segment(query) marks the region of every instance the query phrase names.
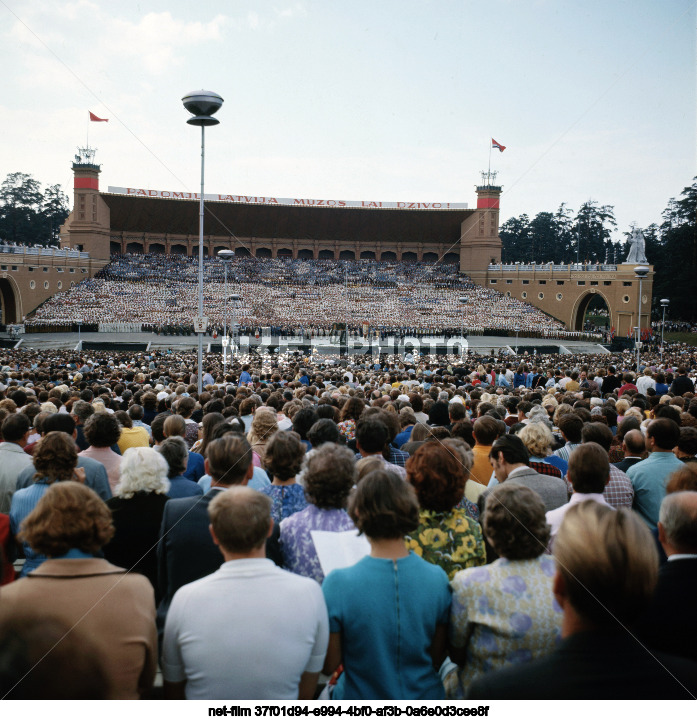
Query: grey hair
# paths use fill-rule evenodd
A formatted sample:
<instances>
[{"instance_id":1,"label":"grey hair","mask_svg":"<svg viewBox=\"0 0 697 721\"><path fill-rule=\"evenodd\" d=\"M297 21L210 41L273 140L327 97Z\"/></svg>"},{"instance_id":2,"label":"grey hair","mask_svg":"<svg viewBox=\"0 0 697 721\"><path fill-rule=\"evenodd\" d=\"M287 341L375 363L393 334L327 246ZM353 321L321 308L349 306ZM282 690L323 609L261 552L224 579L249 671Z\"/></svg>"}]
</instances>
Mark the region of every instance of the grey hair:
<instances>
[{"instance_id":1,"label":"grey hair","mask_svg":"<svg viewBox=\"0 0 697 721\"><path fill-rule=\"evenodd\" d=\"M697 491L683 491L669 494L664 498L660 508L659 521L663 527L666 538L680 553L697 553Z\"/></svg>"},{"instance_id":2,"label":"grey hair","mask_svg":"<svg viewBox=\"0 0 697 721\"><path fill-rule=\"evenodd\" d=\"M167 461L155 450L147 447L134 447L126 449L123 455L120 466L120 480L115 490L115 495L126 499L131 498L138 492L152 492L165 495L170 490Z\"/></svg>"}]
</instances>

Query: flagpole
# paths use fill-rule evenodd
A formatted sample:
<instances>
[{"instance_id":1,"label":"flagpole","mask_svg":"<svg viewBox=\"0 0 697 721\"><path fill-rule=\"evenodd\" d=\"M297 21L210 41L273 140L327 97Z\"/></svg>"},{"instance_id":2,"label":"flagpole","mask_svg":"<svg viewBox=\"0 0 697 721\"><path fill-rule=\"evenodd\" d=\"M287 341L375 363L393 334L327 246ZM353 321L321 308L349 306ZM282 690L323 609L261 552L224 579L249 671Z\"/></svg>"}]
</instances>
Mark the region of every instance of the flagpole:
<instances>
[{"instance_id":1,"label":"flagpole","mask_svg":"<svg viewBox=\"0 0 697 721\"><path fill-rule=\"evenodd\" d=\"M491 160L492 142L490 138L489 149L489 158L488 167L487 180L487 184L491 183L490 182L490 175L491 171L490 170L491 164Z\"/></svg>"}]
</instances>

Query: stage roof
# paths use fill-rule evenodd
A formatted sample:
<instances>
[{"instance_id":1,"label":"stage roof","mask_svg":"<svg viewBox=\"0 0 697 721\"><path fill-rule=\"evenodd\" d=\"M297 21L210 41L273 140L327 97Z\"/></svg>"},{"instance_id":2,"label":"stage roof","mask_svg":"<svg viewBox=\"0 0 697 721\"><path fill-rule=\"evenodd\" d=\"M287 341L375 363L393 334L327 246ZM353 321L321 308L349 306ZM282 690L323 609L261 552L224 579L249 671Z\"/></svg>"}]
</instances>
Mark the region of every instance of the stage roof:
<instances>
[{"instance_id":1,"label":"stage roof","mask_svg":"<svg viewBox=\"0 0 697 721\"><path fill-rule=\"evenodd\" d=\"M206 236L233 236L241 238L283 238L303 240L325 240L359 242L381 241L414 243L423 241L453 243L460 238L461 224L476 209L434 210L408 210L404 209L311 207L246 203L215 202L206 200L204 232ZM99 193L110 210L110 225L112 233L167 235L198 235L199 215L199 201L189 200L125 196L121 194Z\"/></svg>"}]
</instances>

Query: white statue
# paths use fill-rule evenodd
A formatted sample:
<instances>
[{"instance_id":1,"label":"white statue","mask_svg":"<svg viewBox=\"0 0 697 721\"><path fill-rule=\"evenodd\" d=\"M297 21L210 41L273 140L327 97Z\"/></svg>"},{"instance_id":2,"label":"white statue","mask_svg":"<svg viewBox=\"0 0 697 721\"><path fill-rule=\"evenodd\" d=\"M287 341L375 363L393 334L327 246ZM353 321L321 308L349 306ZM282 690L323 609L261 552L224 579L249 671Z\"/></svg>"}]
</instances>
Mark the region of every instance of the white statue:
<instances>
[{"instance_id":1,"label":"white statue","mask_svg":"<svg viewBox=\"0 0 697 721\"><path fill-rule=\"evenodd\" d=\"M633 228L630 237L630 250L625 263L635 263L644 264L648 263L645 253L645 240L642 231L637 228Z\"/></svg>"}]
</instances>

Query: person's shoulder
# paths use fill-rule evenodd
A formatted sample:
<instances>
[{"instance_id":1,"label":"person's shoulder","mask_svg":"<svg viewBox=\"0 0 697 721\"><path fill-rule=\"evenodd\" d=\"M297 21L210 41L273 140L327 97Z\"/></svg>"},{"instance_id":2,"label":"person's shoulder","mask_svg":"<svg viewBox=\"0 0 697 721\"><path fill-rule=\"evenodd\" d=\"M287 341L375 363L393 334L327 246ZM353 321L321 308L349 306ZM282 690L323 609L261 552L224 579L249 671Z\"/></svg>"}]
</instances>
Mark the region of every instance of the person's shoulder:
<instances>
[{"instance_id":1,"label":"person's shoulder","mask_svg":"<svg viewBox=\"0 0 697 721\"><path fill-rule=\"evenodd\" d=\"M164 508L164 513L166 518L175 518L191 511L196 506L200 504L203 506L206 499L206 494L201 495L170 499L166 502Z\"/></svg>"}]
</instances>

